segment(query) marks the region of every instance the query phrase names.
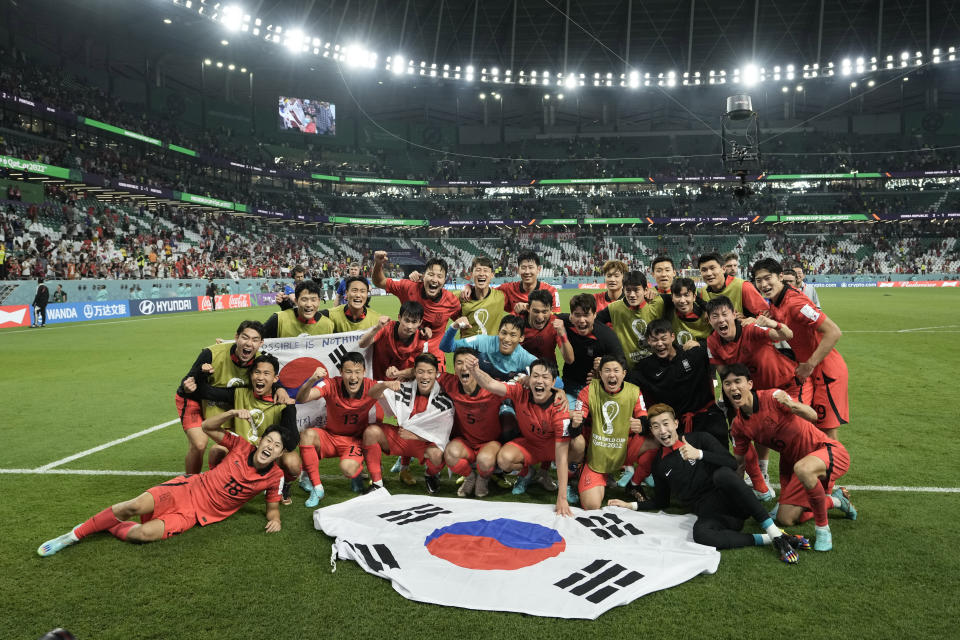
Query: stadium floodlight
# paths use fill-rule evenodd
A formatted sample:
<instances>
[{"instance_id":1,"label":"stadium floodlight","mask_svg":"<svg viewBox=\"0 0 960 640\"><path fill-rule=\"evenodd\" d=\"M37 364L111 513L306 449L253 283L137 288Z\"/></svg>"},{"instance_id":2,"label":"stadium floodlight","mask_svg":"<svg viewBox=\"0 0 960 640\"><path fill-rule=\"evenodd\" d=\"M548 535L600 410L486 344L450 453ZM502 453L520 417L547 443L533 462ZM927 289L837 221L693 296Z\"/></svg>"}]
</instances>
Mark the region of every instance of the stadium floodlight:
<instances>
[{"instance_id":1,"label":"stadium floodlight","mask_svg":"<svg viewBox=\"0 0 960 640\"><path fill-rule=\"evenodd\" d=\"M563 100L564 98L564 94L562 93L557 94L557 100Z\"/></svg>"},{"instance_id":2,"label":"stadium floodlight","mask_svg":"<svg viewBox=\"0 0 960 640\"><path fill-rule=\"evenodd\" d=\"M217 61L216 63L216 67L218 68L222 68L223 67L223 63L221 61Z\"/></svg>"},{"instance_id":3,"label":"stadium floodlight","mask_svg":"<svg viewBox=\"0 0 960 640\"><path fill-rule=\"evenodd\" d=\"M570 73L564 80L562 85L569 89L574 89L577 85L577 79L576 74Z\"/></svg>"},{"instance_id":4,"label":"stadium floodlight","mask_svg":"<svg viewBox=\"0 0 960 640\"><path fill-rule=\"evenodd\" d=\"M220 41L221 46L225 46L229 45L229 41L225 39L224 39Z\"/></svg>"},{"instance_id":5,"label":"stadium floodlight","mask_svg":"<svg viewBox=\"0 0 960 640\"><path fill-rule=\"evenodd\" d=\"M223 8L220 18L220 21L224 28L230 31L235 31L239 30L243 22L243 10L238 5L228 5Z\"/></svg>"},{"instance_id":6,"label":"stadium floodlight","mask_svg":"<svg viewBox=\"0 0 960 640\"><path fill-rule=\"evenodd\" d=\"M782 89L782 93L786 94L789 90L787 86L783 86Z\"/></svg>"},{"instance_id":7,"label":"stadium floodlight","mask_svg":"<svg viewBox=\"0 0 960 640\"><path fill-rule=\"evenodd\" d=\"M868 87L872 87L875 86L875 81L871 79L867 82Z\"/></svg>"},{"instance_id":8,"label":"stadium floodlight","mask_svg":"<svg viewBox=\"0 0 960 640\"><path fill-rule=\"evenodd\" d=\"M394 74L399 75L404 72L404 68L405 58L399 55L394 55L390 61L391 62L390 67Z\"/></svg>"},{"instance_id":9,"label":"stadium floodlight","mask_svg":"<svg viewBox=\"0 0 960 640\"><path fill-rule=\"evenodd\" d=\"M803 92L803 85L797 85L796 90L798 92Z\"/></svg>"},{"instance_id":10,"label":"stadium floodlight","mask_svg":"<svg viewBox=\"0 0 960 640\"><path fill-rule=\"evenodd\" d=\"M228 70L232 71L236 68L234 64L232 63L231 62L228 66Z\"/></svg>"},{"instance_id":11,"label":"stadium floodlight","mask_svg":"<svg viewBox=\"0 0 960 640\"><path fill-rule=\"evenodd\" d=\"M208 58L207 58L203 60L204 64L204 65L208 66L212 65L212 60Z\"/></svg>"},{"instance_id":12,"label":"stadium floodlight","mask_svg":"<svg viewBox=\"0 0 960 640\"><path fill-rule=\"evenodd\" d=\"M857 87L858 86L856 81L854 81L850 83L850 88L852 89Z\"/></svg>"},{"instance_id":13,"label":"stadium floodlight","mask_svg":"<svg viewBox=\"0 0 960 640\"><path fill-rule=\"evenodd\" d=\"M632 88L638 88L640 85L640 75L638 71L631 71L629 75L629 86Z\"/></svg>"},{"instance_id":14,"label":"stadium floodlight","mask_svg":"<svg viewBox=\"0 0 960 640\"><path fill-rule=\"evenodd\" d=\"M301 45L304 36L302 31L298 29L294 29L288 32L284 41L284 45L290 52L295 54L301 52ZM279 26L276 31L280 31Z\"/></svg>"},{"instance_id":15,"label":"stadium floodlight","mask_svg":"<svg viewBox=\"0 0 960 640\"><path fill-rule=\"evenodd\" d=\"M756 65L752 63L745 65L742 76L744 86L750 87L755 86L760 80L760 71Z\"/></svg>"},{"instance_id":16,"label":"stadium floodlight","mask_svg":"<svg viewBox=\"0 0 960 640\"><path fill-rule=\"evenodd\" d=\"M240 71L245 74L246 72L247 74L247 68L245 67L241 67Z\"/></svg>"},{"instance_id":17,"label":"stadium floodlight","mask_svg":"<svg viewBox=\"0 0 960 640\"><path fill-rule=\"evenodd\" d=\"M172 20L168 18L164 18L163 20L164 24L168 24L166 25L172 24Z\"/></svg>"}]
</instances>

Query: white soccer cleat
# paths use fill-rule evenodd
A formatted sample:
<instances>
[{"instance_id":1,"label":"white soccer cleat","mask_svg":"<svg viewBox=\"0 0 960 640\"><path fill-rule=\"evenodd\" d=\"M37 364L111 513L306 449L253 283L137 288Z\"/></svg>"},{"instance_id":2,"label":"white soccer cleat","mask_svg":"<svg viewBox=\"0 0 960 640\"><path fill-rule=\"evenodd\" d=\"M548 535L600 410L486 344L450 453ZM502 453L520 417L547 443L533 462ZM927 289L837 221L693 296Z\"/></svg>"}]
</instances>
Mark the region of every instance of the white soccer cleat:
<instances>
[{"instance_id":1,"label":"white soccer cleat","mask_svg":"<svg viewBox=\"0 0 960 640\"><path fill-rule=\"evenodd\" d=\"M75 544L79 541L74 535L72 529L71 531L48 541L42 544L37 551L40 556L45 557L52 556L68 546Z\"/></svg>"}]
</instances>

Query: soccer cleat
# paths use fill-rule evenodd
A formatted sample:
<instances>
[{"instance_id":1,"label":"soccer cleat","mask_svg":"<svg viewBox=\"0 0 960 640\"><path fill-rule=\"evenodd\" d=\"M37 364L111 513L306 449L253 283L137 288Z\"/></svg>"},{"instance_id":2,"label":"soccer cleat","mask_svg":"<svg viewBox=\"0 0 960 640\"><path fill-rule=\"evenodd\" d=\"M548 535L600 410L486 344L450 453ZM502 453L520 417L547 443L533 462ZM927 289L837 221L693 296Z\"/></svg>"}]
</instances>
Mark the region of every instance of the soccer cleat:
<instances>
[{"instance_id":1,"label":"soccer cleat","mask_svg":"<svg viewBox=\"0 0 960 640\"><path fill-rule=\"evenodd\" d=\"M759 501L763 502L775 498L776 494L773 488L768 485L768 488L766 492L760 492L753 488L752 490L755 496Z\"/></svg>"},{"instance_id":2,"label":"soccer cleat","mask_svg":"<svg viewBox=\"0 0 960 640\"><path fill-rule=\"evenodd\" d=\"M283 505L288 506L293 503L290 497L290 493L292 488L292 483L284 479L283 487L281 492L282 502Z\"/></svg>"},{"instance_id":3,"label":"soccer cleat","mask_svg":"<svg viewBox=\"0 0 960 640\"><path fill-rule=\"evenodd\" d=\"M416 484L416 480L412 475L408 467L400 471L399 476L400 479L405 485L412 486Z\"/></svg>"},{"instance_id":4,"label":"soccer cleat","mask_svg":"<svg viewBox=\"0 0 960 640\"><path fill-rule=\"evenodd\" d=\"M654 478L652 474L649 474L644 480L644 484L652 488L655 487L655 482Z\"/></svg>"},{"instance_id":5,"label":"soccer cleat","mask_svg":"<svg viewBox=\"0 0 960 640\"><path fill-rule=\"evenodd\" d=\"M556 491L558 487L557 483L552 477L548 469L539 469L536 473L534 480L544 489L547 491Z\"/></svg>"},{"instance_id":6,"label":"soccer cleat","mask_svg":"<svg viewBox=\"0 0 960 640\"><path fill-rule=\"evenodd\" d=\"M351 479L351 490L355 493L363 493L365 488L365 483L361 475Z\"/></svg>"},{"instance_id":7,"label":"soccer cleat","mask_svg":"<svg viewBox=\"0 0 960 640\"><path fill-rule=\"evenodd\" d=\"M364 491L363 492L364 494L368 494L383 488L382 486L375 483L372 483L370 486L366 487Z\"/></svg>"},{"instance_id":8,"label":"soccer cleat","mask_svg":"<svg viewBox=\"0 0 960 640\"><path fill-rule=\"evenodd\" d=\"M52 556L66 547L74 544L78 541L71 531L48 541L44 543L37 549L37 553L43 557Z\"/></svg>"},{"instance_id":9,"label":"soccer cleat","mask_svg":"<svg viewBox=\"0 0 960 640\"><path fill-rule=\"evenodd\" d=\"M627 486L633 476L635 471L633 467L626 467L621 475L617 481L617 485L622 488Z\"/></svg>"},{"instance_id":10,"label":"soccer cleat","mask_svg":"<svg viewBox=\"0 0 960 640\"><path fill-rule=\"evenodd\" d=\"M438 492L439 488L439 475L433 475L425 474L424 478L427 489L430 494L434 494Z\"/></svg>"},{"instance_id":11,"label":"soccer cleat","mask_svg":"<svg viewBox=\"0 0 960 640\"><path fill-rule=\"evenodd\" d=\"M789 540L787 535L781 535L772 540L773 545L779 554L780 560L788 564L797 564L799 560L799 555Z\"/></svg>"},{"instance_id":12,"label":"soccer cleat","mask_svg":"<svg viewBox=\"0 0 960 640\"><path fill-rule=\"evenodd\" d=\"M402 469L401 457L398 456L390 470L391 473L399 473Z\"/></svg>"},{"instance_id":13,"label":"soccer cleat","mask_svg":"<svg viewBox=\"0 0 960 640\"><path fill-rule=\"evenodd\" d=\"M298 483L300 487L304 492L309 494L313 490L313 485L309 477L306 473L302 473L300 477Z\"/></svg>"},{"instance_id":14,"label":"soccer cleat","mask_svg":"<svg viewBox=\"0 0 960 640\"><path fill-rule=\"evenodd\" d=\"M518 476L511 491L513 495L521 495L526 493L528 484L533 476L533 471L531 471L525 476Z\"/></svg>"},{"instance_id":15,"label":"soccer cleat","mask_svg":"<svg viewBox=\"0 0 960 640\"><path fill-rule=\"evenodd\" d=\"M568 485L567 488L567 500L569 505L574 505L579 503L579 497L577 492L572 486Z\"/></svg>"},{"instance_id":16,"label":"soccer cleat","mask_svg":"<svg viewBox=\"0 0 960 640\"><path fill-rule=\"evenodd\" d=\"M325 494L325 491L322 485L312 487L310 494L304 504L306 507L311 508L316 507L323 498Z\"/></svg>"},{"instance_id":17,"label":"soccer cleat","mask_svg":"<svg viewBox=\"0 0 960 640\"><path fill-rule=\"evenodd\" d=\"M477 480L477 473L471 473L470 475L464 478L464 480L456 492L459 497L466 497L473 493Z\"/></svg>"},{"instance_id":18,"label":"soccer cleat","mask_svg":"<svg viewBox=\"0 0 960 640\"><path fill-rule=\"evenodd\" d=\"M858 512L849 499L849 491L844 487L836 487L832 493L831 496L840 502L840 509L845 513L847 518L852 520L856 520L858 516Z\"/></svg>"},{"instance_id":19,"label":"soccer cleat","mask_svg":"<svg viewBox=\"0 0 960 640\"><path fill-rule=\"evenodd\" d=\"M820 527L816 527L816 535L813 547L815 551L830 551L832 548L832 534L828 526L822 528Z\"/></svg>"},{"instance_id":20,"label":"soccer cleat","mask_svg":"<svg viewBox=\"0 0 960 640\"><path fill-rule=\"evenodd\" d=\"M811 546L809 541L805 536L794 534L790 534L781 529L783 536L787 538L788 541L795 550L810 550Z\"/></svg>"},{"instance_id":21,"label":"soccer cleat","mask_svg":"<svg viewBox=\"0 0 960 640\"><path fill-rule=\"evenodd\" d=\"M474 492L475 497L479 498L483 498L489 495L489 488L488 484L489 478L488 476L479 476L478 474L476 481Z\"/></svg>"}]
</instances>

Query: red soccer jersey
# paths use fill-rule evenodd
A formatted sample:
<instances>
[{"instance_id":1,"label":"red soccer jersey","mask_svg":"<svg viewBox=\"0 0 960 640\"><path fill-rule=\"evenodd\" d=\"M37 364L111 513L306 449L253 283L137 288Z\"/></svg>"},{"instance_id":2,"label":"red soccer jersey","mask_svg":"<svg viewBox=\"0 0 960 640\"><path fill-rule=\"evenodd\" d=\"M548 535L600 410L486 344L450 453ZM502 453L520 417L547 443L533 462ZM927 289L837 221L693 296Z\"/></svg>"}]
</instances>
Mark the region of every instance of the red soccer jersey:
<instances>
[{"instance_id":1,"label":"red soccer jersey","mask_svg":"<svg viewBox=\"0 0 960 640\"><path fill-rule=\"evenodd\" d=\"M499 410L503 399L483 389L478 386L475 393L471 395L462 390L458 376L448 373L440 373L439 381L446 394L453 400L455 412L454 427L454 435L461 438L470 446L475 448L489 442L498 440L501 434L499 418Z\"/></svg>"},{"instance_id":2,"label":"red soccer jersey","mask_svg":"<svg viewBox=\"0 0 960 640\"><path fill-rule=\"evenodd\" d=\"M266 502L280 502L284 473L275 463L261 471L254 467L253 458L257 448L232 432L226 432L221 444L229 450L222 462L213 469L190 478L191 483L190 492L199 525L206 525L221 521L236 512L241 506L261 492L266 491Z\"/></svg>"},{"instance_id":3,"label":"red soccer jersey","mask_svg":"<svg viewBox=\"0 0 960 640\"><path fill-rule=\"evenodd\" d=\"M402 302L412 300L420 303L424 307L423 326L431 328L432 336L428 342L429 346L429 352L437 356L440 360L442 370L445 357L440 349L439 345L449 320L460 315L460 299L450 291L443 289L436 299L427 297L421 283L415 283L409 280L395 280L387 278L384 288L387 292L396 296Z\"/></svg>"},{"instance_id":4,"label":"red soccer jersey","mask_svg":"<svg viewBox=\"0 0 960 640\"><path fill-rule=\"evenodd\" d=\"M803 294L789 286L785 286L778 297L772 301L770 311L774 319L788 326L795 335L789 342L799 362L807 362L819 345L823 335L817 330L828 317ZM829 368L835 368L842 363L842 358L834 348L821 364L830 376ZM841 368L846 369L844 363Z\"/></svg>"},{"instance_id":5,"label":"red soccer jersey","mask_svg":"<svg viewBox=\"0 0 960 640\"><path fill-rule=\"evenodd\" d=\"M608 291L604 291L597 293L593 294L596 301L597 308L596 310L598 313L616 300L610 300L608 296ZM623 297L622 292L621 294L619 300Z\"/></svg>"},{"instance_id":6,"label":"red soccer jersey","mask_svg":"<svg viewBox=\"0 0 960 640\"><path fill-rule=\"evenodd\" d=\"M353 437L360 437L367 426L372 423L377 422L377 400L369 397L369 392L375 381L369 378L364 378L359 398L349 397L344 388L341 376L337 376L332 378L321 380L313 387L321 392L321 397L326 400L326 409L327 413L326 430L332 434Z\"/></svg>"},{"instance_id":7,"label":"red soccer jersey","mask_svg":"<svg viewBox=\"0 0 960 640\"><path fill-rule=\"evenodd\" d=\"M579 392L576 405L577 409L581 411L583 418L582 426L584 434L588 436L591 429L589 399L590 385L587 385ZM644 399L642 393L639 395L632 414L632 418L641 418L647 415Z\"/></svg>"},{"instance_id":8,"label":"red soccer jersey","mask_svg":"<svg viewBox=\"0 0 960 640\"><path fill-rule=\"evenodd\" d=\"M750 371L756 389L787 389L797 385L794 373L797 364L775 348L769 334L769 329L756 326L755 324L742 325L738 324L737 336L733 341L725 342L715 331L706 339L710 363L717 366L738 363L745 364Z\"/></svg>"},{"instance_id":9,"label":"red soccer jersey","mask_svg":"<svg viewBox=\"0 0 960 640\"><path fill-rule=\"evenodd\" d=\"M556 350L560 345L557 332L552 325L555 316L551 316L543 328L538 330L529 325L528 315L524 313L524 317L527 322L524 329L524 339L522 345L523 348L536 357L551 362L555 361L556 357Z\"/></svg>"},{"instance_id":10,"label":"red soccer jersey","mask_svg":"<svg viewBox=\"0 0 960 640\"><path fill-rule=\"evenodd\" d=\"M505 294L505 303L504 308L509 313L514 313L514 305L518 303L529 303L528 293L524 291L522 281L515 281L501 284L498 288ZM548 291L551 295L553 300L552 311L557 312L561 312L559 296L557 289L551 285L538 280L534 289L540 289Z\"/></svg>"},{"instance_id":11,"label":"red soccer jersey","mask_svg":"<svg viewBox=\"0 0 960 640\"><path fill-rule=\"evenodd\" d=\"M738 455L745 455L752 439L756 444L768 447L781 453L780 466L783 470L791 469L797 461L827 444L836 443L811 423L793 413L773 397L775 390L754 391L754 412L746 418L739 410L731 425L731 432L734 442L734 452Z\"/></svg>"},{"instance_id":12,"label":"red soccer jersey","mask_svg":"<svg viewBox=\"0 0 960 640\"><path fill-rule=\"evenodd\" d=\"M560 442L569 440L570 419L569 415L568 404L564 403L558 407L554 401L555 394L563 391L555 391L544 406L533 402L531 390L527 387L511 383L506 385L507 392L506 397L513 401L519 427L522 436L535 442L540 441L556 441Z\"/></svg>"},{"instance_id":13,"label":"red soccer jersey","mask_svg":"<svg viewBox=\"0 0 960 640\"><path fill-rule=\"evenodd\" d=\"M399 369L405 369L413 366L413 362L416 357L427 350L427 342L420 336L419 331L414 335L409 344L403 344L397 336L397 321L391 321L383 326L377 335L373 346L372 371L374 380L386 380L386 371L390 366L395 366Z\"/></svg>"}]
</instances>

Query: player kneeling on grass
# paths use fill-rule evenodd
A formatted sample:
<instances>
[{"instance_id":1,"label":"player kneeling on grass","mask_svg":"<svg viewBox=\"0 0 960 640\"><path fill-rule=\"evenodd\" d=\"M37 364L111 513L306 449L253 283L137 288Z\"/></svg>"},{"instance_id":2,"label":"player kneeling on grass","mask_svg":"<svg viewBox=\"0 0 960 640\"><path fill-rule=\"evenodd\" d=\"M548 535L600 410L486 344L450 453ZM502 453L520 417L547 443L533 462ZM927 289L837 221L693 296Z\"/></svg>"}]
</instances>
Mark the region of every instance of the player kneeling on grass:
<instances>
[{"instance_id":1,"label":"player kneeling on grass","mask_svg":"<svg viewBox=\"0 0 960 640\"><path fill-rule=\"evenodd\" d=\"M585 462L581 469L578 485L579 500L583 509L601 509L609 474L621 469L625 462L638 467L640 478L645 478L649 473L653 458L653 452L659 445L641 435L643 428L642 418L647 415L642 394L636 385L624 381L627 373L625 360L619 356L607 355L600 359L599 375L580 391L571 419L574 429L583 426L583 434L574 438L570 445L570 458L573 463ZM560 496L567 496L566 487L560 486ZM558 468L565 460L557 459Z\"/></svg>"},{"instance_id":2,"label":"player kneeling on grass","mask_svg":"<svg viewBox=\"0 0 960 640\"><path fill-rule=\"evenodd\" d=\"M327 415L325 428L312 427L302 432L300 440L300 451L309 482L302 480L301 487L310 494L305 503L307 507L315 507L323 497L325 492L319 473L319 459L338 457L341 473L351 480L352 488L356 493L364 489L360 478L363 466L362 436L368 425L378 420L376 404L386 388L399 388L400 382L377 382L365 376L365 362L362 353L354 351L346 353L339 367L341 375L327 380L327 370L320 366L301 387L297 395L297 402L304 403L325 398Z\"/></svg>"},{"instance_id":3,"label":"player kneeling on grass","mask_svg":"<svg viewBox=\"0 0 960 640\"><path fill-rule=\"evenodd\" d=\"M609 506L629 508L635 510L662 510L669 506L672 498L698 516L693 528L694 542L722 549L773 544L784 562L792 564L798 561L797 549L809 547L809 543L801 536L791 536L779 530L761 503L735 472L737 462L724 446L707 432L692 432L678 438L679 423L672 408L664 404L655 404L648 409L651 436L660 449L654 456L652 470L655 481L654 499L630 503L614 499L607 502ZM753 517L766 533L762 534L747 534L741 532L747 517Z\"/></svg>"},{"instance_id":4,"label":"player kneeling on grass","mask_svg":"<svg viewBox=\"0 0 960 640\"><path fill-rule=\"evenodd\" d=\"M735 416L731 423L731 434L734 441L734 453L740 466L751 440L779 452L781 493L776 514L778 521L789 527L813 517L816 525L815 550L828 552L832 547L832 537L827 514L829 508L840 508L851 519L856 519L857 514L844 487L838 487L830 493L835 479L844 475L850 467L850 455L840 442L830 438L813 424L818 413L809 406L796 401L781 389L755 391L749 369L738 362L721 371L723 392Z\"/></svg>"},{"instance_id":5,"label":"player kneeling on grass","mask_svg":"<svg viewBox=\"0 0 960 640\"><path fill-rule=\"evenodd\" d=\"M288 429L281 425L272 425L265 430L258 445L254 446L238 435L224 430L223 426L204 422L203 429L209 437L229 451L223 462L213 469L200 474L179 476L149 489L134 499L118 503L100 512L67 533L46 542L37 549L40 556L50 556L95 532L104 531L123 541L145 543L165 539L199 525L204 526L226 519L257 494L266 491L266 531L270 533L281 531L279 504L284 473L275 463L284 453L295 450L297 439L296 429ZM245 420L250 418L250 412L244 409L234 409L229 412L233 417ZM292 414L295 425L295 408L289 405L283 412ZM140 515L141 524L126 520Z\"/></svg>"},{"instance_id":6,"label":"player kneeling on grass","mask_svg":"<svg viewBox=\"0 0 960 640\"><path fill-rule=\"evenodd\" d=\"M438 360L433 354L425 353L416 357L414 364L414 380L406 382L392 381L384 384L389 388L383 395L381 405L396 417L399 426L384 424L370 424L363 432L363 456L368 468L372 482L371 489L383 487L382 474L382 454L386 453L417 458L426 462L425 481L429 493L436 493L439 488L439 472L444 467L443 450L448 441L454 418L454 403L437 382L438 372Z\"/></svg>"}]
</instances>

